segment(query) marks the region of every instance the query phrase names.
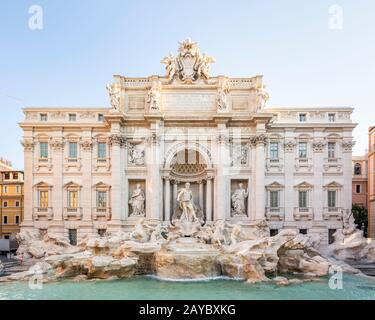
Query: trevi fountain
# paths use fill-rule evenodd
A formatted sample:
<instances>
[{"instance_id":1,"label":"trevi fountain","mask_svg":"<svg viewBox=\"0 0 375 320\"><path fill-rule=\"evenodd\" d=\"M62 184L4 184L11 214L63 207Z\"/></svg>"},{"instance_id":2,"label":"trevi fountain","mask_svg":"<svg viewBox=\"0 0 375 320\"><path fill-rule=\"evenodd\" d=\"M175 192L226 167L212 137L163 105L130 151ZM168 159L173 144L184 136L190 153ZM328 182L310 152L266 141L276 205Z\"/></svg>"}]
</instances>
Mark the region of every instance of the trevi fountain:
<instances>
[{"instance_id":1,"label":"trevi fountain","mask_svg":"<svg viewBox=\"0 0 375 320\"><path fill-rule=\"evenodd\" d=\"M210 65L216 61L213 57L201 53L197 43L188 39L180 43L177 55L170 54L161 61L165 65L166 75L141 78L131 78L115 75L113 84L107 86L111 108L24 108L25 119L22 123L25 172L24 218L18 238L17 258L30 268L26 271L0 277L0 299L83 299L88 298L121 299L320 299L373 299L375 281L351 266L354 262L375 263L375 243L363 238L362 231L356 228L351 212L351 179L352 131L356 126L351 119L352 108L267 108L268 97L262 77L238 78L210 75Z\"/></svg>"},{"instance_id":2,"label":"trevi fountain","mask_svg":"<svg viewBox=\"0 0 375 320\"><path fill-rule=\"evenodd\" d=\"M197 209L189 183L179 190L177 197L178 206L170 222L151 225L141 216L132 231L87 237L74 246L61 237L48 234L42 236L28 232L21 232L18 236L19 243L18 256L34 263L29 270L0 278L0 298L53 299L198 299L304 299L373 299L375 280L364 275L348 263L355 261L375 262L375 245L364 238L361 231L357 229L351 215L344 218L342 231L335 233L335 242L323 253L318 251L319 238L301 234L286 229L271 238L266 222L262 221L245 232L240 223L232 224L225 221L207 222ZM247 193L240 185L231 198L234 210L242 211ZM143 190L138 186L131 203L135 210L144 210ZM337 281L329 282L338 275L336 280L345 282L342 290L336 290Z\"/></svg>"}]
</instances>

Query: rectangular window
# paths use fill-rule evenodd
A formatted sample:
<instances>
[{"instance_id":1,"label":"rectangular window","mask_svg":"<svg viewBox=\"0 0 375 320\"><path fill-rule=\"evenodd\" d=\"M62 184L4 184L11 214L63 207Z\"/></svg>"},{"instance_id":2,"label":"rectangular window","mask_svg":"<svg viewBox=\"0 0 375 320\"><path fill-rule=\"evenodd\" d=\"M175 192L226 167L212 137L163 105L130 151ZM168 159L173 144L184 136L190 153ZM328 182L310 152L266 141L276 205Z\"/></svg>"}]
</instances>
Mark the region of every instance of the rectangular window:
<instances>
[{"instance_id":1,"label":"rectangular window","mask_svg":"<svg viewBox=\"0 0 375 320\"><path fill-rule=\"evenodd\" d=\"M301 113L300 115L299 113L299 121L302 122L306 122L306 114L305 113Z\"/></svg>"},{"instance_id":2,"label":"rectangular window","mask_svg":"<svg viewBox=\"0 0 375 320\"><path fill-rule=\"evenodd\" d=\"M48 208L48 191L39 191L39 208Z\"/></svg>"},{"instance_id":3,"label":"rectangular window","mask_svg":"<svg viewBox=\"0 0 375 320\"><path fill-rule=\"evenodd\" d=\"M99 113L98 116L98 120L99 122L103 122L104 121L104 117L103 114Z\"/></svg>"},{"instance_id":4,"label":"rectangular window","mask_svg":"<svg viewBox=\"0 0 375 320\"><path fill-rule=\"evenodd\" d=\"M307 208L307 191L299 191L299 208Z\"/></svg>"},{"instance_id":5,"label":"rectangular window","mask_svg":"<svg viewBox=\"0 0 375 320\"><path fill-rule=\"evenodd\" d=\"M77 159L77 142L69 142L69 158L72 159Z\"/></svg>"},{"instance_id":6,"label":"rectangular window","mask_svg":"<svg viewBox=\"0 0 375 320\"><path fill-rule=\"evenodd\" d=\"M4 173L4 178L5 180L9 180L10 178L10 173L6 172L8 173Z\"/></svg>"},{"instance_id":7,"label":"rectangular window","mask_svg":"<svg viewBox=\"0 0 375 320\"><path fill-rule=\"evenodd\" d=\"M6 208L8 207L8 201L4 201L3 203L3 207Z\"/></svg>"},{"instance_id":8,"label":"rectangular window","mask_svg":"<svg viewBox=\"0 0 375 320\"><path fill-rule=\"evenodd\" d=\"M20 193L20 186L18 185L16 185L16 193Z\"/></svg>"},{"instance_id":9,"label":"rectangular window","mask_svg":"<svg viewBox=\"0 0 375 320\"><path fill-rule=\"evenodd\" d=\"M100 208L106 208L107 206L107 192L105 191L97 191L97 207Z\"/></svg>"},{"instance_id":10,"label":"rectangular window","mask_svg":"<svg viewBox=\"0 0 375 320\"><path fill-rule=\"evenodd\" d=\"M329 190L328 193L328 207L331 208L335 208L336 206L336 191Z\"/></svg>"},{"instance_id":11,"label":"rectangular window","mask_svg":"<svg viewBox=\"0 0 375 320\"><path fill-rule=\"evenodd\" d=\"M15 223L18 225L20 222L20 216L15 216Z\"/></svg>"},{"instance_id":12,"label":"rectangular window","mask_svg":"<svg viewBox=\"0 0 375 320\"><path fill-rule=\"evenodd\" d=\"M299 158L307 158L307 143L305 142L300 142L299 145Z\"/></svg>"},{"instance_id":13,"label":"rectangular window","mask_svg":"<svg viewBox=\"0 0 375 320\"><path fill-rule=\"evenodd\" d=\"M356 193L361 193L361 185L358 185L358 183L355 187Z\"/></svg>"},{"instance_id":14,"label":"rectangular window","mask_svg":"<svg viewBox=\"0 0 375 320\"><path fill-rule=\"evenodd\" d=\"M98 159L105 159L106 157L106 143L103 142L99 142L98 145Z\"/></svg>"},{"instance_id":15,"label":"rectangular window","mask_svg":"<svg viewBox=\"0 0 375 320\"><path fill-rule=\"evenodd\" d=\"M16 180L18 179L18 173L13 173L13 179Z\"/></svg>"},{"instance_id":16,"label":"rectangular window","mask_svg":"<svg viewBox=\"0 0 375 320\"><path fill-rule=\"evenodd\" d=\"M6 224L8 224L8 217L7 216L3 216L3 222L4 226Z\"/></svg>"},{"instance_id":17,"label":"rectangular window","mask_svg":"<svg viewBox=\"0 0 375 320\"><path fill-rule=\"evenodd\" d=\"M78 208L78 191L68 191L68 207L71 208Z\"/></svg>"},{"instance_id":18,"label":"rectangular window","mask_svg":"<svg viewBox=\"0 0 375 320\"><path fill-rule=\"evenodd\" d=\"M40 116L40 121L47 121L48 119L47 114L45 113L41 113Z\"/></svg>"},{"instance_id":19,"label":"rectangular window","mask_svg":"<svg viewBox=\"0 0 375 320\"><path fill-rule=\"evenodd\" d=\"M15 207L20 207L20 201L15 201Z\"/></svg>"},{"instance_id":20,"label":"rectangular window","mask_svg":"<svg viewBox=\"0 0 375 320\"><path fill-rule=\"evenodd\" d=\"M4 194L8 193L8 187L7 186L3 186L3 190Z\"/></svg>"},{"instance_id":21,"label":"rectangular window","mask_svg":"<svg viewBox=\"0 0 375 320\"><path fill-rule=\"evenodd\" d=\"M47 159L48 157L48 143L46 142L41 142L39 143L40 151L40 158Z\"/></svg>"},{"instance_id":22,"label":"rectangular window","mask_svg":"<svg viewBox=\"0 0 375 320\"><path fill-rule=\"evenodd\" d=\"M270 145L270 158L273 159L278 159L279 157L279 152L278 143L276 142L271 142Z\"/></svg>"},{"instance_id":23,"label":"rectangular window","mask_svg":"<svg viewBox=\"0 0 375 320\"><path fill-rule=\"evenodd\" d=\"M273 208L278 208L279 206L279 192L277 191L270 191L270 207Z\"/></svg>"},{"instance_id":24,"label":"rectangular window","mask_svg":"<svg viewBox=\"0 0 375 320\"><path fill-rule=\"evenodd\" d=\"M69 116L69 121L76 121L76 114L74 113L70 113Z\"/></svg>"},{"instance_id":25,"label":"rectangular window","mask_svg":"<svg viewBox=\"0 0 375 320\"><path fill-rule=\"evenodd\" d=\"M333 159L335 158L335 154L336 144L335 142L328 142L328 157L329 159Z\"/></svg>"},{"instance_id":26,"label":"rectangular window","mask_svg":"<svg viewBox=\"0 0 375 320\"><path fill-rule=\"evenodd\" d=\"M335 114L334 113L330 113L329 115L328 113L328 118L329 122L335 122Z\"/></svg>"},{"instance_id":27,"label":"rectangular window","mask_svg":"<svg viewBox=\"0 0 375 320\"><path fill-rule=\"evenodd\" d=\"M307 233L307 229L301 229L300 228L299 233L302 234L306 235Z\"/></svg>"}]
</instances>

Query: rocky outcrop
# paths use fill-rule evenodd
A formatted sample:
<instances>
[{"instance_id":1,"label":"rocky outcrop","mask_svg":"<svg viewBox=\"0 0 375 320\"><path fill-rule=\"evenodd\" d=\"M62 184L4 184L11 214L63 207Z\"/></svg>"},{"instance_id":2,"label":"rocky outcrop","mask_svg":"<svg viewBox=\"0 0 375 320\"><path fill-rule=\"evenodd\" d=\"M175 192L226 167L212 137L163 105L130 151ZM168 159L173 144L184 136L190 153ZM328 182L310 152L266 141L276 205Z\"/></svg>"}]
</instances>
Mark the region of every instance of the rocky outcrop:
<instances>
[{"instance_id":1,"label":"rocky outcrop","mask_svg":"<svg viewBox=\"0 0 375 320\"><path fill-rule=\"evenodd\" d=\"M121 232L100 237L89 237L84 239L76 246L72 246L63 239L50 234L41 238L29 233L21 233L18 237L20 243L19 254L23 254L25 258L37 259L38 263L33 270L3 278L0 280L27 280L38 271L45 280L72 279L79 281L90 279L128 278L137 275L154 275L166 279L204 279L222 276L245 280L249 282L269 281L274 275L286 274L309 275L309 277L317 277L327 275L331 266L341 267L344 272L358 272L345 263L336 261L335 257L346 258L348 250L343 251L338 242L332 248L332 257L327 258L317 251L318 242L316 238L300 234L295 231L283 230L277 235L273 237L261 235L253 238L254 232L247 236L237 225L218 223L201 227L194 237L179 237L178 227L170 227L168 236L160 236L158 227L151 229L158 234L152 237L144 230L152 241L136 241L129 233ZM363 239L355 238L359 241L351 241L353 251L351 255L355 253L360 257L370 252L374 253L374 248L364 244ZM273 282L280 285L297 283L302 280L276 277Z\"/></svg>"}]
</instances>

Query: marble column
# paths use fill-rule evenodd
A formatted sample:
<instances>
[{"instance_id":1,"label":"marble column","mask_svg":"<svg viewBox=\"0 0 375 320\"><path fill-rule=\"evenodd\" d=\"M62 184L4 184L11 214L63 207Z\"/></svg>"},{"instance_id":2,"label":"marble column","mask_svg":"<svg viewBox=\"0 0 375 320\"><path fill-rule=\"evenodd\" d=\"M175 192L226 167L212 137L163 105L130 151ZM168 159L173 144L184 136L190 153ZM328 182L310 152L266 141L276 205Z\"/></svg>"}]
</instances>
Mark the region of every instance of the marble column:
<instances>
[{"instance_id":1,"label":"marble column","mask_svg":"<svg viewBox=\"0 0 375 320\"><path fill-rule=\"evenodd\" d=\"M203 187L204 189L203 181L199 181L198 183L199 189L199 205L202 211L204 211L204 192Z\"/></svg>"},{"instance_id":2,"label":"marble column","mask_svg":"<svg viewBox=\"0 0 375 320\"><path fill-rule=\"evenodd\" d=\"M266 138L265 134L262 133L255 136L253 141L256 146L256 169L255 173L256 185L255 195L256 199L256 205L255 220L261 220L265 219L265 150Z\"/></svg>"},{"instance_id":3,"label":"marble column","mask_svg":"<svg viewBox=\"0 0 375 320\"><path fill-rule=\"evenodd\" d=\"M49 148L50 156L53 160L53 166L52 170L53 174L52 202L50 206L53 208L53 220L50 226L49 231L53 233L58 234L62 236L64 235L63 222L63 211L65 206L67 206L65 202L67 201L65 195L63 187L63 158L64 144L62 135L62 131L57 131L59 132L55 132L50 143Z\"/></svg>"},{"instance_id":4,"label":"marble column","mask_svg":"<svg viewBox=\"0 0 375 320\"><path fill-rule=\"evenodd\" d=\"M92 174L91 176L92 168L92 145L91 132L83 132L83 138L80 144L80 148L82 167L82 190L81 194L82 216L83 223L85 230L83 230L83 226L81 226L79 232L81 237L91 232L92 226Z\"/></svg>"},{"instance_id":5,"label":"marble column","mask_svg":"<svg viewBox=\"0 0 375 320\"><path fill-rule=\"evenodd\" d=\"M163 185L160 173L160 159L159 161L160 153L160 138L158 132L152 132L148 139L147 147L146 151L147 157L147 181L146 204L146 217L150 220L157 222L161 220L163 215L162 209L163 205L163 199L162 195Z\"/></svg>"},{"instance_id":6,"label":"marble column","mask_svg":"<svg viewBox=\"0 0 375 320\"><path fill-rule=\"evenodd\" d=\"M177 207L177 203L178 187L178 181L175 180L173 183L173 192L172 211Z\"/></svg>"},{"instance_id":7,"label":"marble column","mask_svg":"<svg viewBox=\"0 0 375 320\"><path fill-rule=\"evenodd\" d=\"M112 178L111 199L112 215L112 219L110 224L112 228L116 228L120 227L121 223L121 176L120 172L121 168L121 146L124 142L124 138L121 134L117 133L110 136L111 152Z\"/></svg>"},{"instance_id":8,"label":"marble column","mask_svg":"<svg viewBox=\"0 0 375 320\"><path fill-rule=\"evenodd\" d=\"M212 178L210 177L208 177L206 187L206 219L207 221L211 221L213 220L212 213Z\"/></svg>"},{"instance_id":9,"label":"marble column","mask_svg":"<svg viewBox=\"0 0 375 320\"><path fill-rule=\"evenodd\" d=\"M22 142L24 149L24 215L23 220L21 224L21 230L29 230L33 228L33 210L37 205L33 200L34 196L33 187L33 163L34 165L33 157L35 146L32 135L31 131L27 132L25 128L25 134L24 139Z\"/></svg>"},{"instance_id":10,"label":"marble column","mask_svg":"<svg viewBox=\"0 0 375 320\"><path fill-rule=\"evenodd\" d=\"M217 144L216 153L217 151L216 158L218 159L217 168L217 175L215 181L215 220L225 220L229 215L230 210L228 200L229 200L228 179L228 173L229 153L228 142L229 132L224 123L219 123L218 128Z\"/></svg>"},{"instance_id":11,"label":"marble column","mask_svg":"<svg viewBox=\"0 0 375 320\"><path fill-rule=\"evenodd\" d=\"M169 221L170 219L170 205L171 201L170 196L170 181L169 177L166 177L164 181L165 181L165 190L164 196L165 194L164 201L164 219L165 221Z\"/></svg>"}]
</instances>

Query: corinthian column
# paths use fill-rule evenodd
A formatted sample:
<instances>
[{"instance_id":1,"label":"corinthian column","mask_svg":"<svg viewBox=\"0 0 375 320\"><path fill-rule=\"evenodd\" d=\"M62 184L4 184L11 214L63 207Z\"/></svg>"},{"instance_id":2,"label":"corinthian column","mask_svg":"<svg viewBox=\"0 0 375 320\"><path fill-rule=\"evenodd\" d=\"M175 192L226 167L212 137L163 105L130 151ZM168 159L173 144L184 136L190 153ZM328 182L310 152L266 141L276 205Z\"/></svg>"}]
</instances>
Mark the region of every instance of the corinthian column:
<instances>
[{"instance_id":1,"label":"corinthian column","mask_svg":"<svg viewBox=\"0 0 375 320\"><path fill-rule=\"evenodd\" d=\"M146 207L146 216L147 218L156 222L162 220L162 192L163 186L161 177L160 172L159 164L160 150L160 138L157 132L152 132L150 136L147 140L147 147L146 151L147 163L147 176Z\"/></svg>"},{"instance_id":2,"label":"corinthian column","mask_svg":"<svg viewBox=\"0 0 375 320\"><path fill-rule=\"evenodd\" d=\"M171 220L170 219L170 205L171 201L170 196L170 182L169 177L166 177L165 180L165 194L164 205L165 207L164 218L167 221Z\"/></svg>"},{"instance_id":3,"label":"corinthian column","mask_svg":"<svg viewBox=\"0 0 375 320\"><path fill-rule=\"evenodd\" d=\"M111 135L109 140L111 147L111 153L112 175L111 202L112 212L111 229L116 229L120 228L121 224L121 173L120 173L123 168L121 168L121 147L125 142L125 138L121 134L117 133Z\"/></svg>"},{"instance_id":4,"label":"corinthian column","mask_svg":"<svg viewBox=\"0 0 375 320\"><path fill-rule=\"evenodd\" d=\"M33 203L33 160L34 144L32 136L25 136L22 142L24 149L24 218L21 224L21 230L29 230L33 228L33 210L37 205Z\"/></svg>"},{"instance_id":5,"label":"corinthian column","mask_svg":"<svg viewBox=\"0 0 375 320\"><path fill-rule=\"evenodd\" d=\"M212 177L208 177L207 179L206 192L206 219L207 221L211 221L213 220L212 213Z\"/></svg>"},{"instance_id":6,"label":"corinthian column","mask_svg":"<svg viewBox=\"0 0 375 320\"><path fill-rule=\"evenodd\" d=\"M255 136L252 140L253 144L255 144L256 148L256 159L255 182L255 188L256 186L255 195L255 204L256 202L255 211L255 220L261 220L265 219L265 153L266 137L264 133L260 133Z\"/></svg>"}]
</instances>

